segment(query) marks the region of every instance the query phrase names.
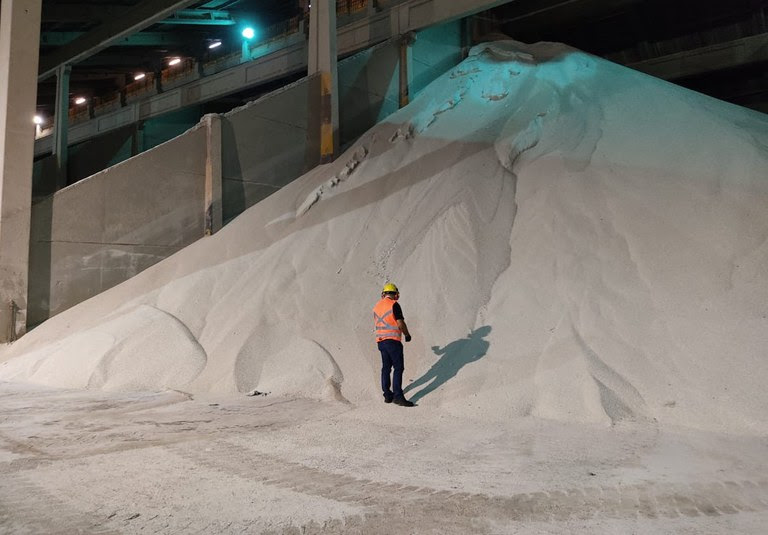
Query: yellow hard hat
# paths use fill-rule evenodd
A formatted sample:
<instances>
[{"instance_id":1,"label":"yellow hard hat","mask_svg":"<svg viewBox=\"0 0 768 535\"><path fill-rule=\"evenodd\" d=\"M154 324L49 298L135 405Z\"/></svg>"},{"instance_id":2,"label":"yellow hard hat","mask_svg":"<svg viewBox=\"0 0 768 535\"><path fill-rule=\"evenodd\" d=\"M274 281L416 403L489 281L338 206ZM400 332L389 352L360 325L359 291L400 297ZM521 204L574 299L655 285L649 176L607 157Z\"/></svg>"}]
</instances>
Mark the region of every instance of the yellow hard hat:
<instances>
[{"instance_id":1,"label":"yellow hard hat","mask_svg":"<svg viewBox=\"0 0 768 535\"><path fill-rule=\"evenodd\" d=\"M399 291L396 285L392 283L386 283L382 289L382 293L399 293Z\"/></svg>"}]
</instances>

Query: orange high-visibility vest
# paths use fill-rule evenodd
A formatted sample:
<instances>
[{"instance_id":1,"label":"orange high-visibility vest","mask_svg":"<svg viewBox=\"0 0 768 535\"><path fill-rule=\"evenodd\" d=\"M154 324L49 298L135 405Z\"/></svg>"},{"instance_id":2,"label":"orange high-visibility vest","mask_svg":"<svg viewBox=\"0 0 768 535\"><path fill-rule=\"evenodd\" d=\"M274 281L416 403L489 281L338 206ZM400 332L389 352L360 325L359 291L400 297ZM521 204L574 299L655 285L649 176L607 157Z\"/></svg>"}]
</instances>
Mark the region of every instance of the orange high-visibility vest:
<instances>
[{"instance_id":1,"label":"orange high-visibility vest","mask_svg":"<svg viewBox=\"0 0 768 535\"><path fill-rule=\"evenodd\" d=\"M388 339L401 341L401 332L393 313L393 305L397 302L384 296L373 308L374 320L374 327L377 342Z\"/></svg>"}]
</instances>

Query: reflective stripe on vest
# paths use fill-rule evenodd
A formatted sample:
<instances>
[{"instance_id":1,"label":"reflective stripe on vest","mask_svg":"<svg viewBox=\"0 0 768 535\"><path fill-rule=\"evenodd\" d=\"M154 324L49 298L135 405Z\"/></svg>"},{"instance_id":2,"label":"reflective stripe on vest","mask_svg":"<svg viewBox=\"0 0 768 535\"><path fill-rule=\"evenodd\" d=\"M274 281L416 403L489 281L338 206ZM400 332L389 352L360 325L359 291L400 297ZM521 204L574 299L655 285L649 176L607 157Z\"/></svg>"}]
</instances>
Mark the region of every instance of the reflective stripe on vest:
<instances>
[{"instance_id":1,"label":"reflective stripe on vest","mask_svg":"<svg viewBox=\"0 0 768 535\"><path fill-rule=\"evenodd\" d=\"M374 327L377 342L388 339L401 341L401 332L393 313L393 307L396 301L385 297L380 300L373 309L374 319Z\"/></svg>"}]
</instances>

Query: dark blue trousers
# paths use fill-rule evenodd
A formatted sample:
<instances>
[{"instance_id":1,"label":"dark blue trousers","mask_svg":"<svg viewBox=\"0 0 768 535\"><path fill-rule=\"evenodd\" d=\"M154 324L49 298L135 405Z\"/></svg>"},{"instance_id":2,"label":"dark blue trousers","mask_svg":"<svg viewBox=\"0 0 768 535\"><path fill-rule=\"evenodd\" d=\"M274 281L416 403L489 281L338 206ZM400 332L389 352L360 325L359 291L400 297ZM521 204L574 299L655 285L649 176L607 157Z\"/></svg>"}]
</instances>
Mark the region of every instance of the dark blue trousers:
<instances>
[{"instance_id":1,"label":"dark blue trousers","mask_svg":"<svg viewBox=\"0 0 768 535\"><path fill-rule=\"evenodd\" d=\"M385 394L392 393L396 398L404 396L402 388L402 379L404 368L404 360L403 347L402 343L396 340L389 339L378 342L378 347L381 353L382 360L381 379L382 390ZM390 373L393 369L392 380L390 383Z\"/></svg>"}]
</instances>

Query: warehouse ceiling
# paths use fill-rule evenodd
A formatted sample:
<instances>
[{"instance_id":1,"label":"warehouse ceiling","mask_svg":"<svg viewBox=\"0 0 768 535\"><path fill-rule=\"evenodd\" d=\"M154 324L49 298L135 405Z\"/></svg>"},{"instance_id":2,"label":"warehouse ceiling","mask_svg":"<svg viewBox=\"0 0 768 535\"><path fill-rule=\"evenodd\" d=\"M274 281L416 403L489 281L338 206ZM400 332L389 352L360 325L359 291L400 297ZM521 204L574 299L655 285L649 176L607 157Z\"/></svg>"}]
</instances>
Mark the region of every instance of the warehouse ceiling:
<instances>
[{"instance_id":1,"label":"warehouse ceiling","mask_svg":"<svg viewBox=\"0 0 768 535\"><path fill-rule=\"evenodd\" d=\"M300 14L299 2L289 0L43 0L40 48L40 66L41 80L38 87L38 111L48 115L53 113L56 90L55 68L64 61L75 58L70 78L70 97L81 96L88 99L114 93L133 81L134 74L157 72L166 67L169 59L176 57L208 60L240 48L242 41L240 33L244 26L265 28ZM207 48L215 40L224 44L213 52ZM112 39L113 35L121 35L117 42Z\"/></svg>"},{"instance_id":2,"label":"warehouse ceiling","mask_svg":"<svg viewBox=\"0 0 768 535\"><path fill-rule=\"evenodd\" d=\"M523 42L558 41L734 103L768 112L768 0L522 0L516 0L474 17L477 37L502 33ZM40 51L40 81L38 89L38 112L53 114L57 78L50 75L62 61L75 57L70 82L70 96L96 97L118 91L133 80L134 73L160 71L173 56L209 60L214 55L236 51L241 45L240 31L245 24L265 28L303 13L300 0L43 0ZM212 51L207 46L216 39L225 44ZM113 35L121 35L116 44L110 44ZM397 2L379 0L383 6Z\"/></svg>"}]
</instances>

